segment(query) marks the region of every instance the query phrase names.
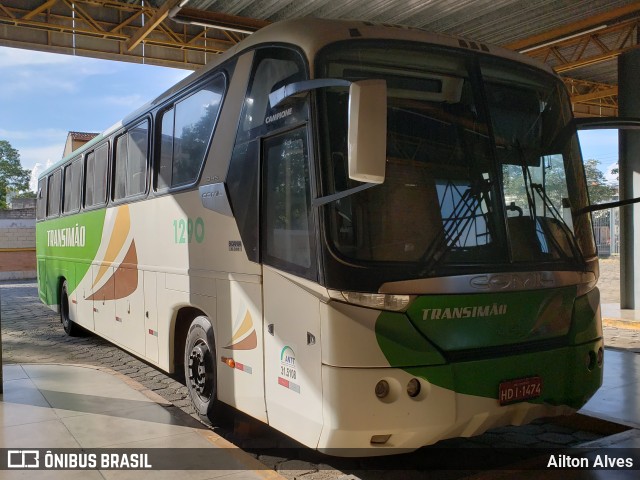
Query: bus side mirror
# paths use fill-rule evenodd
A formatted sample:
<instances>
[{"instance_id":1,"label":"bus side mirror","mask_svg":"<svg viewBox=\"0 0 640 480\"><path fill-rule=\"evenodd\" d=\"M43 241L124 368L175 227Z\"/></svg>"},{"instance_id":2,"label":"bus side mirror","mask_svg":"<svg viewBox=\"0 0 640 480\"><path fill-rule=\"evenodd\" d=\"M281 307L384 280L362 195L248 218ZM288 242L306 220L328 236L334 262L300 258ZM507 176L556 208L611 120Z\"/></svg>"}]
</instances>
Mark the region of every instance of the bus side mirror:
<instances>
[{"instance_id":1,"label":"bus side mirror","mask_svg":"<svg viewBox=\"0 0 640 480\"><path fill-rule=\"evenodd\" d=\"M314 89L339 86L349 86L348 131L348 162L350 179L366 183L381 184L385 181L387 122L387 94L386 81L381 79L369 79L352 82L342 79L325 78L295 82L284 86L270 93L269 98L271 108L275 108L288 98Z\"/></svg>"},{"instance_id":2,"label":"bus side mirror","mask_svg":"<svg viewBox=\"0 0 640 480\"><path fill-rule=\"evenodd\" d=\"M349 178L361 182L381 184L385 181L387 125L387 97L386 80L370 79L353 82L350 86L349 94L348 127L348 162Z\"/></svg>"}]
</instances>

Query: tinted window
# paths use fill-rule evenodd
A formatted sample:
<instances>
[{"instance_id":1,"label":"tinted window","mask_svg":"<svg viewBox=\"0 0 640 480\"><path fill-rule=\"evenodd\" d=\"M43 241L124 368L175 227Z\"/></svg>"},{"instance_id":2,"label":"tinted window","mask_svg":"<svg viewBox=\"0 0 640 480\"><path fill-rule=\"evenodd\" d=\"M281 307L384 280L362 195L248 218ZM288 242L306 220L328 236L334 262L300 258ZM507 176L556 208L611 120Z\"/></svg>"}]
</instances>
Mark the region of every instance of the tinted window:
<instances>
[{"instance_id":1,"label":"tinted window","mask_svg":"<svg viewBox=\"0 0 640 480\"><path fill-rule=\"evenodd\" d=\"M107 170L108 164L108 144L103 144L94 151L87 155L85 177L85 207L104 204L106 200Z\"/></svg>"},{"instance_id":2,"label":"tinted window","mask_svg":"<svg viewBox=\"0 0 640 480\"><path fill-rule=\"evenodd\" d=\"M128 145L127 177L126 186L126 195L131 196L139 194L144 192L146 188L146 173L148 146L148 124L146 121L137 125L129 132Z\"/></svg>"},{"instance_id":3,"label":"tinted window","mask_svg":"<svg viewBox=\"0 0 640 480\"><path fill-rule=\"evenodd\" d=\"M51 217L54 216L58 216L60 212L61 181L61 170L57 170L57 171L50 175L48 179L48 185L47 216Z\"/></svg>"},{"instance_id":4,"label":"tinted window","mask_svg":"<svg viewBox=\"0 0 640 480\"><path fill-rule=\"evenodd\" d=\"M116 200L124 198L126 193L126 180L127 146L128 133L121 136L116 140L114 168L114 179L112 189L113 200Z\"/></svg>"},{"instance_id":5,"label":"tinted window","mask_svg":"<svg viewBox=\"0 0 640 480\"><path fill-rule=\"evenodd\" d=\"M157 172L157 189L164 189L171 186L172 169L173 147L174 110L174 108L172 108L163 114L161 126L160 151Z\"/></svg>"},{"instance_id":6,"label":"tinted window","mask_svg":"<svg viewBox=\"0 0 640 480\"><path fill-rule=\"evenodd\" d=\"M46 216L47 190L47 178L41 178L38 183L37 199L36 208L36 217L38 220L43 218Z\"/></svg>"},{"instance_id":7,"label":"tinted window","mask_svg":"<svg viewBox=\"0 0 640 480\"><path fill-rule=\"evenodd\" d=\"M305 101L301 100L297 102L290 99L284 104L272 108L269 102L269 94L287 84L307 79L306 70L301 56L293 50L281 48L266 48L257 52L254 64L251 82L245 101L236 143L240 143L265 133L282 127L300 122L306 115Z\"/></svg>"},{"instance_id":8,"label":"tinted window","mask_svg":"<svg viewBox=\"0 0 640 480\"><path fill-rule=\"evenodd\" d=\"M265 260L278 266L288 267L291 271L304 272L311 267L310 200L308 163L307 159L306 128L300 128L289 133L268 139L264 142L265 174Z\"/></svg>"},{"instance_id":9,"label":"tinted window","mask_svg":"<svg viewBox=\"0 0 640 480\"><path fill-rule=\"evenodd\" d=\"M82 165L81 158L77 157L71 164L66 166L64 170L64 198L63 209L64 213L77 212L80 207L80 195L81 183Z\"/></svg>"},{"instance_id":10,"label":"tinted window","mask_svg":"<svg viewBox=\"0 0 640 480\"><path fill-rule=\"evenodd\" d=\"M113 199L116 200L137 195L145 192L146 188L146 175L148 144L148 122L145 120L132 128L126 133L117 138L116 143L116 152L114 168Z\"/></svg>"},{"instance_id":11,"label":"tinted window","mask_svg":"<svg viewBox=\"0 0 640 480\"><path fill-rule=\"evenodd\" d=\"M225 86L225 79L223 75L218 75L198 91L178 102L162 114L161 126L160 154L158 159L157 188L177 187L193 184L197 179L203 163L223 98Z\"/></svg>"}]
</instances>

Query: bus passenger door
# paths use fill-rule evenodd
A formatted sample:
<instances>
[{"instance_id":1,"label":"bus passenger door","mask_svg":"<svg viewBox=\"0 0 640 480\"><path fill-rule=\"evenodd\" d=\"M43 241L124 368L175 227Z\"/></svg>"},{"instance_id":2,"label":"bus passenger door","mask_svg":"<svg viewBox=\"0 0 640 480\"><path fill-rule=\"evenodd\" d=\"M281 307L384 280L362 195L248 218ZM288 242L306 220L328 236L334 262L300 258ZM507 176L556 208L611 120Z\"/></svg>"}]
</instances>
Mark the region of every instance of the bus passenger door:
<instances>
[{"instance_id":1,"label":"bus passenger door","mask_svg":"<svg viewBox=\"0 0 640 480\"><path fill-rule=\"evenodd\" d=\"M310 203L310 185L306 125L263 140L262 147L263 158L262 239L264 314L265 374L265 392L269 424L307 445L316 445L322 428L322 399L320 333L320 299L313 294L313 282L317 271Z\"/></svg>"}]
</instances>

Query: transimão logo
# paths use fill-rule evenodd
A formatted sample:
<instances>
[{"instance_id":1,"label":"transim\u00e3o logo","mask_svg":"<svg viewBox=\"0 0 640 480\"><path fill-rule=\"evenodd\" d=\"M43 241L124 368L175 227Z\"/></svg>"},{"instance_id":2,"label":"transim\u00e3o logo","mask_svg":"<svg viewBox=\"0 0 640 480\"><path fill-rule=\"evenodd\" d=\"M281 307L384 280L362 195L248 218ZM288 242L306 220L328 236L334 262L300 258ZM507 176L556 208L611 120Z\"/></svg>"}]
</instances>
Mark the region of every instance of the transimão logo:
<instances>
[{"instance_id":1,"label":"transim\u00e3o logo","mask_svg":"<svg viewBox=\"0 0 640 480\"><path fill-rule=\"evenodd\" d=\"M84 247L86 242L86 226L77 224L75 226L59 229L47 230L47 247Z\"/></svg>"},{"instance_id":2,"label":"transim\u00e3o logo","mask_svg":"<svg viewBox=\"0 0 640 480\"><path fill-rule=\"evenodd\" d=\"M423 320L455 319L468 318L476 318L507 315L507 305L494 303L490 305L478 306L470 306L447 308L437 308L423 309Z\"/></svg>"}]
</instances>

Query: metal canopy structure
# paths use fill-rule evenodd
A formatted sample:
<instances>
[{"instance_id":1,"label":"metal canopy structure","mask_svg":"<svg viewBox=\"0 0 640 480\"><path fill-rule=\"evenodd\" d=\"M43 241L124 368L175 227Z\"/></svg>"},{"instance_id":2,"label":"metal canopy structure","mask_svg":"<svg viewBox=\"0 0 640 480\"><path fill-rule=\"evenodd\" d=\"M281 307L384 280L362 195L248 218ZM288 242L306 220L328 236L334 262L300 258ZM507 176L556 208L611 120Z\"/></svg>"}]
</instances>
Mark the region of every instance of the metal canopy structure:
<instances>
[{"instance_id":1,"label":"metal canopy structure","mask_svg":"<svg viewBox=\"0 0 640 480\"><path fill-rule=\"evenodd\" d=\"M571 95L576 116L609 116L618 114L617 56L639 45L640 2L617 0L427 0L416 2L397 0L178 0L0 0L0 45L13 47L190 69L196 69L258 29L274 21L303 16L354 19L411 26L495 44L524 53L547 63L563 77Z\"/></svg>"}]
</instances>

